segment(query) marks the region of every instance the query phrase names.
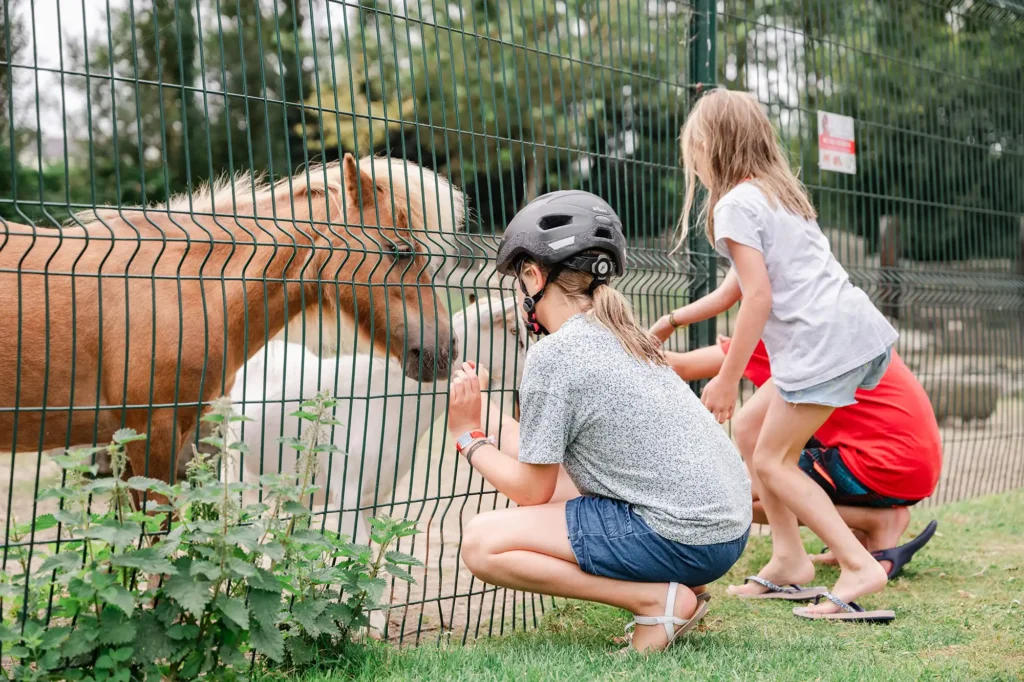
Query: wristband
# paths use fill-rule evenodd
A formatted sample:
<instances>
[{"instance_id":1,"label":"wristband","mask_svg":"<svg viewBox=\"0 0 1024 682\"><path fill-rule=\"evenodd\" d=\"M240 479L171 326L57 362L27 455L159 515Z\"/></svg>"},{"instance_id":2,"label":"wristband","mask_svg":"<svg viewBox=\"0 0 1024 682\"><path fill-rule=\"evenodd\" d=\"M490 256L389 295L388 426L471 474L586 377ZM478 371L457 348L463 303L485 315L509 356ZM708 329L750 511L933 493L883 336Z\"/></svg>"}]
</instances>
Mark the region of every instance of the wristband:
<instances>
[{"instance_id":1,"label":"wristband","mask_svg":"<svg viewBox=\"0 0 1024 682\"><path fill-rule=\"evenodd\" d=\"M492 444L493 439L487 439L477 441L465 451L465 458L468 464L472 467L472 458L476 451L483 446L488 444Z\"/></svg>"},{"instance_id":2,"label":"wristband","mask_svg":"<svg viewBox=\"0 0 1024 682\"><path fill-rule=\"evenodd\" d=\"M687 326L687 323L677 323L675 317L676 311L672 311L669 315L670 323L674 329L679 329Z\"/></svg>"},{"instance_id":3,"label":"wristband","mask_svg":"<svg viewBox=\"0 0 1024 682\"><path fill-rule=\"evenodd\" d=\"M474 429L460 436L456 441L456 449L459 454L462 454L475 440L486 439L487 435L482 430Z\"/></svg>"}]
</instances>

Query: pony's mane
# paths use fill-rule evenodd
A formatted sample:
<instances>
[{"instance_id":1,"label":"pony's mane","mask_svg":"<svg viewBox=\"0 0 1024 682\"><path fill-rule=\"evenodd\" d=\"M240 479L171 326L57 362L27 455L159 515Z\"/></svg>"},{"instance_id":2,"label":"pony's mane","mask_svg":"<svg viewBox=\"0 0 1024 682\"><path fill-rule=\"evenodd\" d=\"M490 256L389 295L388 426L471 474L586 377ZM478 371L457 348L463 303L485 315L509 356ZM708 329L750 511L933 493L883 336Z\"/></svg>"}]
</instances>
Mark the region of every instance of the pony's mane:
<instances>
[{"instance_id":1,"label":"pony's mane","mask_svg":"<svg viewBox=\"0 0 1024 682\"><path fill-rule=\"evenodd\" d=\"M191 193L176 193L165 203L146 206L104 207L79 211L68 224L85 224L108 221L145 211L185 214L193 213L204 215L255 217L254 206L277 189L306 182L313 183L339 171L340 162L335 162L311 164L291 177L282 178L272 185L266 180L266 174L241 171L233 175L223 174L212 181L202 183ZM396 210L409 211L409 221L413 229L450 233L463 227L466 215L464 194L445 178L412 162L401 159L367 156L358 161L361 170L371 176L378 187L388 196L393 196Z\"/></svg>"},{"instance_id":2,"label":"pony's mane","mask_svg":"<svg viewBox=\"0 0 1024 682\"><path fill-rule=\"evenodd\" d=\"M448 233L458 231L464 226L466 214L464 194L446 178L415 163L402 159L368 156L361 159L359 163L361 170L371 176L386 194L393 191L395 210L410 210L410 223L414 229Z\"/></svg>"}]
</instances>

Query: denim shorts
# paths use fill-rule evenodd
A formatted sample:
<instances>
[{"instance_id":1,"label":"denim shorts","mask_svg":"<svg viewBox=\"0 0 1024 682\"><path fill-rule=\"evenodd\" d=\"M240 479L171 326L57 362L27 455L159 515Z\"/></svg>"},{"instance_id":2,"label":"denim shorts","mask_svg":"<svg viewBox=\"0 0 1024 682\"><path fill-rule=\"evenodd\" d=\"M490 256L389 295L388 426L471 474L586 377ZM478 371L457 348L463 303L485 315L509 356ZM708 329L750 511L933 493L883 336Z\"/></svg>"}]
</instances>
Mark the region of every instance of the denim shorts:
<instances>
[{"instance_id":1,"label":"denim shorts","mask_svg":"<svg viewBox=\"0 0 1024 682\"><path fill-rule=\"evenodd\" d=\"M918 499L904 499L887 496L873 491L853 474L843 461L839 449L834 447L826 447L817 442L812 442L802 451L799 461L799 468L814 480L828 495L834 504L854 507L887 508L912 506L921 500Z\"/></svg>"},{"instance_id":2,"label":"denim shorts","mask_svg":"<svg viewBox=\"0 0 1024 682\"><path fill-rule=\"evenodd\" d=\"M578 564L585 573L631 582L676 582L692 587L708 584L724 575L740 557L748 540L749 529L735 540L711 545L689 545L666 539L658 534L625 502L597 496L583 496L566 501L566 514L569 539Z\"/></svg>"},{"instance_id":3,"label":"denim shorts","mask_svg":"<svg viewBox=\"0 0 1024 682\"><path fill-rule=\"evenodd\" d=\"M786 403L797 404L815 404L838 408L856 404L855 394L858 389L870 390L876 387L881 380L891 360L891 345L884 353L866 363L832 379L810 387L794 391L777 390Z\"/></svg>"}]
</instances>

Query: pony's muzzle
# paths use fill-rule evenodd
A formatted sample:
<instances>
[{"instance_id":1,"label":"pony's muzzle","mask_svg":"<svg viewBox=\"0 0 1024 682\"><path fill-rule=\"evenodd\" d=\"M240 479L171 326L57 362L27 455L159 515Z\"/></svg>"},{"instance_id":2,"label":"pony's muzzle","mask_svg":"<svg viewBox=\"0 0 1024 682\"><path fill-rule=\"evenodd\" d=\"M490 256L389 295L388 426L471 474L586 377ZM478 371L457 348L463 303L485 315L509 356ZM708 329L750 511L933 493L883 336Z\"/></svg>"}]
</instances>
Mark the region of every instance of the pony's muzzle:
<instances>
[{"instance_id":1,"label":"pony's muzzle","mask_svg":"<svg viewBox=\"0 0 1024 682\"><path fill-rule=\"evenodd\" d=\"M405 376L423 382L433 381L440 378L447 378L450 374L453 359L458 357L459 351L458 338L454 335L448 340L439 340L437 345L426 345L418 347L411 347L407 349L404 362Z\"/></svg>"}]
</instances>

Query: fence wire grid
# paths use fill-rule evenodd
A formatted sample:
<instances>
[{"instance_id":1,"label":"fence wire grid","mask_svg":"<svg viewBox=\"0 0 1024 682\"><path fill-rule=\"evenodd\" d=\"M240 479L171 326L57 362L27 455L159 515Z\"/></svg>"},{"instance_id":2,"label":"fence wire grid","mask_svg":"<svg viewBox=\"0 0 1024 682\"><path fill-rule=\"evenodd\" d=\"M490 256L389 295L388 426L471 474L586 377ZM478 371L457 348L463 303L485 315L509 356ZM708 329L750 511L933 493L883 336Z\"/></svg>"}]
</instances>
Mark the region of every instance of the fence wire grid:
<instances>
[{"instance_id":1,"label":"fence wire grid","mask_svg":"<svg viewBox=\"0 0 1024 682\"><path fill-rule=\"evenodd\" d=\"M629 274L619 282L645 324L714 288L724 266L698 237L673 254L683 188L677 137L692 102L711 86L749 90L765 105L811 192L837 258L901 331L898 350L926 386L941 423L945 469L932 505L1024 485L1024 121L1024 10L1013 2L743 0L549 0L455 3L438 0L174 0L87 2L5 0L0 18L0 291L5 309L0 398L0 503L4 519L3 570L16 544L48 553L58 538L48 529L14 540L10 529L56 508L35 498L59 479L45 453L106 441L125 424L150 435L144 449L130 451L135 472L165 478L179 470L202 435L196 424L203 405L226 392L253 421L239 434L252 450L229 476L252 477L291 465L277 437L298 435L298 423L284 416L322 387L339 399L333 440L348 454L325 465L317 513L321 526L359 537L369 516L383 513L417 520L423 533L401 548L425 561L414 585L393 585L386 634L400 643L467 638L535 625L552 600L483 585L459 565L460 529L477 513L510 504L456 458L445 428L447 371L463 357L489 369L493 419L515 413L515 391L528 341L509 300L511 283L493 272L493 258L503 227L521 205L549 190L581 188L603 196L620 213L631 245ZM819 170L818 112L850 116L856 121L856 175ZM708 345L732 327L728 312L669 341L678 350Z\"/></svg>"}]
</instances>

